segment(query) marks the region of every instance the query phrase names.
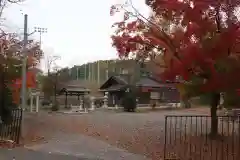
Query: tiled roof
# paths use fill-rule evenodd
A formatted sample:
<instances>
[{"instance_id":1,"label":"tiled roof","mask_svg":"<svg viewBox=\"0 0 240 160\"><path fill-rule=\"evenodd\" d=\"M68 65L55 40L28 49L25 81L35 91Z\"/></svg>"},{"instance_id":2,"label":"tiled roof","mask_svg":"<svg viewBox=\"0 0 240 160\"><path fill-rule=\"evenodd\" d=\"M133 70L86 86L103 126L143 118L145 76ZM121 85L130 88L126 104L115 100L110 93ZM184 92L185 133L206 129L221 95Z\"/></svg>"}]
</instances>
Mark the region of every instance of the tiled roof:
<instances>
[{"instance_id":1,"label":"tiled roof","mask_svg":"<svg viewBox=\"0 0 240 160\"><path fill-rule=\"evenodd\" d=\"M111 86L105 89L99 90L102 91L118 91L126 87L126 85L115 85Z\"/></svg>"},{"instance_id":2,"label":"tiled roof","mask_svg":"<svg viewBox=\"0 0 240 160\"><path fill-rule=\"evenodd\" d=\"M128 84L126 80L120 76L111 76L108 80L104 82L105 83L101 85L100 90L106 89L112 86L114 86L111 84L110 83L114 81L118 83L116 84L113 85L126 85Z\"/></svg>"},{"instance_id":3,"label":"tiled roof","mask_svg":"<svg viewBox=\"0 0 240 160\"><path fill-rule=\"evenodd\" d=\"M142 77L136 84L136 86L151 87L169 87L173 86L173 83L164 83L158 80L153 78L154 77Z\"/></svg>"},{"instance_id":4,"label":"tiled roof","mask_svg":"<svg viewBox=\"0 0 240 160\"><path fill-rule=\"evenodd\" d=\"M67 92L65 91L70 92L89 92L90 90L82 85L82 81L77 80L73 80L68 82L64 84L63 85L63 86L61 90L62 91Z\"/></svg>"}]
</instances>

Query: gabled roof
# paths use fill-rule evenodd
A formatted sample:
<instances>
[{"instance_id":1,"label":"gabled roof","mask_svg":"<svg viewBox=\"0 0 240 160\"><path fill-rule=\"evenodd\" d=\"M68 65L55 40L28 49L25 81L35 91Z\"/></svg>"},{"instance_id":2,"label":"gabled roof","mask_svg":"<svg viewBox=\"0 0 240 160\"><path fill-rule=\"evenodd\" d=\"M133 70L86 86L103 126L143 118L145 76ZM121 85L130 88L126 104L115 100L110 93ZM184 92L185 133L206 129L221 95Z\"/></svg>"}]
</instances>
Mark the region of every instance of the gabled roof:
<instances>
[{"instance_id":1,"label":"gabled roof","mask_svg":"<svg viewBox=\"0 0 240 160\"><path fill-rule=\"evenodd\" d=\"M140 79L136 84L137 87L157 87L155 88L162 87L171 87L175 84L171 83L165 83L152 77L147 76L145 77L140 78Z\"/></svg>"},{"instance_id":2,"label":"gabled roof","mask_svg":"<svg viewBox=\"0 0 240 160\"><path fill-rule=\"evenodd\" d=\"M77 80L73 80L71 81L70 81L64 84L60 91L61 92L76 93L90 92L91 91L87 88L81 85L82 83L81 81Z\"/></svg>"},{"instance_id":3,"label":"gabled roof","mask_svg":"<svg viewBox=\"0 0 240 160\"><path fill-rule=\"evenodd\" d=\"M82 87L76 87L78 88L72 87L68 87L66 88L62 88L62 90L60 91L65 92L90 92L90 90L86 88Z\"/></svg>"},{"instance_id":4,"label":"gabled roof","mask_svg":"<svg viewBox=\"0 0 240 160\"><path fill-rule=\"evenodd\" d=\"M144 77L140 79L136 84L136 86L142 86L151 87L149 86L154 87L159 87L160 85L160 83L148 77Z\"/></svg>"},{"instance_id":5,"label":"gabled roof","mask_svg":"<svg viewBox=\"0 0 240 160\"><path fill-rule=\"evenodd\" d=\"M120 76L111 76L107 81L106 80L104 84L102 84L102 87L101 85L100 90L104 90L112 86L120 85L124 86L128 85L127 81Z\"/></svg>"},{"instance_id":6,"label":"gabled roof","mask_svg":"<svg viewBox=\"0 0 240 160\"><path fill-rule=\"evenodd\" d=\"M114 85L109 87L105 89L101 89L100 91L119 91L127 87L126 85L122 85L116 84L118 85Z\"/></svg>"},{"instance_id":7,"label":"gabled roof","mask_svg":"<svg viewBox=\"0 0 240 160\"><path fill-rule=\"evenodd\" d=\"M122 75L117 75L119 76L114 76L115 80L119 82L121 84L128 84L128 81L126 75L125 77Z\"/></svg>"}]
</instances>

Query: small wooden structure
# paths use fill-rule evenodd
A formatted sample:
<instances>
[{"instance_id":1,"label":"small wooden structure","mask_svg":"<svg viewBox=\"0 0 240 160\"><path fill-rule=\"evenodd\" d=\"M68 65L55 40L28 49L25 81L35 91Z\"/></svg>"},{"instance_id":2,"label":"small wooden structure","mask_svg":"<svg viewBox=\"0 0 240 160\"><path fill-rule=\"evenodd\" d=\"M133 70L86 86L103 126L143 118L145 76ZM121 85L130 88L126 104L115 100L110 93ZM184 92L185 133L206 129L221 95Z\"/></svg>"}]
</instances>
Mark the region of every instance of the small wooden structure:
<instances>
[{"instance_id":1,"label":"small wooden structure","mask_svg":"<svg viewBox=\"0 0 240 160\"><path fill-rule=\"evenodd\" d=\"M153 77L149 76L143 76L135 83L130 85L126 79L122 76L120 75L118 76L112 76L100 87L100 91L103 92L108 92L108 106L114 106L119 104L123 95L128 87L130 86L134 86L135 87L137 92L136 92L138 100L138 104L150 104L151 100L154 100L160 103L162 102L167 103L179 103L180 99L179 98L179 93L175 86L175 84L170 82L169 83L163 82L160 81Z\"/></svg>"},{"instance_id":2,"label":"small wooden structure","mask_svg":"<svg viewBox=\"0 0 240 160\"><path fill-rule=\"evenodd\" d=\"M65 96L65 106L67 109L68 103L68 96L76 96L79 101L80 104L80 96L83 101L84 94L85 95L86 95L90 93L90 90L85 87L79 85L81 84L77 83L75 82L77 81L72 82L74 81L70 81L70 82L65 84L60 90L60 94L66 95Z\"/></svg>"},{"instance_id":3,"label":"small wooden structure","mask_svg":"<svg viewBox=\"0 0 240 160\"><path fill-rule=\"evenodd\" d=\"M100 87L100 91L105 93L105 92L109 93L107 94L108 98L108 106L114 106L119 103L128 85L128 84L127 80L120 76L112 76Z\"/></svg>"},{"instance_id":4,"label":"small wooden structure","mask_svg":"<svg viewBox=\"0 0 240 160\"><path fill-rule=\"evenodd\" d=\"M149 76L143 76L145 77L141 77L139 81L136 83L136 87L138 91L138 103L141 104L148 104L150 100L155 100L160 103L179 103L180 100L179 93L176 87L175 88L175 83L170 82L166 82L160 81L153 77Z\"/></svg>"}]
</instances>

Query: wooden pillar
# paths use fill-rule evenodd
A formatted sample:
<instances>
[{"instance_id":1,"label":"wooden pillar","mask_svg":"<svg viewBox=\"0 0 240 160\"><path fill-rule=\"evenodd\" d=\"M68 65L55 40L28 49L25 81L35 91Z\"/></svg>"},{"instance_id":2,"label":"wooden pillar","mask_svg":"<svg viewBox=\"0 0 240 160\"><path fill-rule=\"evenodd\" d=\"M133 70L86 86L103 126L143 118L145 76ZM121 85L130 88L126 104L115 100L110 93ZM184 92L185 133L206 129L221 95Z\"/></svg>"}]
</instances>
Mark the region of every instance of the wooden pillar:
<instances>
[{"instance_id":1,"label":"wooden pillar","mask_svg":"<svg viewBox=\"0 0 240 160\"><path fill-rule=\"evenodd\" d=\"M33 112L33 95L31 95L30 98L30 112Z\"/></svg>"},{"instance_id":2,"label":"wooden pillar","mask_svg":"<svg viewBox=\"0 0 240 160\"><path fill-rule=\"evenodd\" d=\"M36 112L40 111L39 110L39 95L37 93L36 98Z\"/></svg>"},{"instance_id":3,"label":"wooden pillar","mask_svg":"<svg viewBox=\"0 0 240 160\"><path fill-rule=\"evenodd\" d=\"M90 100L91 109L92 111L95 110L94 97L91 97Z\"/></svg>"},{"instance_id":4,"label":"wooden pillar","mask_svg":"<svg viewBox=\"0 0 240 160\"><path fill-rule=\"evenodd\" d=\"M78 102L79 110L83 110L82 109L80 98L80 94L78 92L77 96L78 98Z\"/></svg>"},{"instance_id":5,"label":"wooden pillar","mask_svg":"<svg viewBox=\"0 0 240 160\"><path fill-rule=\"evenodd\" d=\"M65 94L65 107L66 109L68 104L67 99L68 93L66 91Z\"/></svg>"}]
</instances>

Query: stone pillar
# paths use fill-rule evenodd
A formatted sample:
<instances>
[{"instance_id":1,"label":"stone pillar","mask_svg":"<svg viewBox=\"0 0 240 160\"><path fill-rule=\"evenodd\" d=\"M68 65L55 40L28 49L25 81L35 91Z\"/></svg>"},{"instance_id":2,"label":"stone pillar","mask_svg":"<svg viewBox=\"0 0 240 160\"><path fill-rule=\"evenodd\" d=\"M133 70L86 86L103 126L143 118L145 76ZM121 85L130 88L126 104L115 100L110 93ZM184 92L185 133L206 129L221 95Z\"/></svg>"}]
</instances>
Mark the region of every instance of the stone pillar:
<instances>
[{"instance_id":1,"label":"stone pillar","mask_svg":"<svg viewBox=\"0 0 240 160\"><path fill-rule=\"evenodd\" d=\"M115 104L115 109L118 109L118 104Z\"/></svg>"},{"instance_id":2,"label":"stone pillar","mask_svg":"<svg viewBox=\"0 0 240 160\"><path fill-rule=\"evenodd\" d=\"M177 108L180 108L181 107L181 103L177 103Z\"/></svg>"},{"instance_id":3,"label":"stone pillar","mask_svg":"<svg viewBox=\"0 0 240 160\"><path fill-rule=\"evenodd\" d=\"M36 112L40 111L39 110L39 95L37 93L36 98Z\"/></svg>"},{"instance_id":4,"label":"stone pillar","mask_svg":"<svg viewBox=\"0 0 240 160\"><path fill-rule=\"evenodd\" d=\"M82 110L83 108L83 98L81 98L80 101L79 110Z\"/></svg>"},{"instance_id":5,"label":"stone pillar","mask_svg":"<svg viewBox=\"0 0 240 160\"><path fill-rule=\"evenodd\" d=\"M94 99L94 97L91 97L90 101L91 100L90 104L91 102L91 110L95 110Z\"/></svg>"},{"instance_id":6,"label":"stone pillar","mask_svg":"<svg viewBox=\"0 0 240 160\"><path fill-rule=\"evenodd\" d=\"M108 92L105 92L104 99L103 109L104 108L108 108Z\"/></svg>"},{"instance_id":7,"label":"stone pillar","mask_svg":"<svg viewBox=\"0 0 240 160\"><path fill-rule=\"evenodd\" d=\"M115 106L115 102L116 104L115 99L115 94L114 96L113 94L112 99L113 106Z\"/></svg>"},{"instance_id":8,"label":"stone pillar","mask_svg":"<svg viewBox=\"0 0 240 160\"><path fill-rule=\"evenodd\" d=\"M224 93L220 93L220 100L219 105L219 109L223 109L224 107Z\"/></svg>"},{"instance_id":9,"label":"stone pillar","mask_svg":"<svg viewBox=\"0 0 240 160\"><path fill-rule=\"evenodd\" d=\"M33 95L31 95L30 98L30 112L33 112Z\"/></svg>"}]
</instances>

